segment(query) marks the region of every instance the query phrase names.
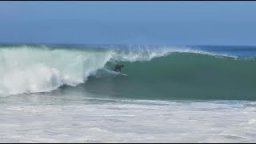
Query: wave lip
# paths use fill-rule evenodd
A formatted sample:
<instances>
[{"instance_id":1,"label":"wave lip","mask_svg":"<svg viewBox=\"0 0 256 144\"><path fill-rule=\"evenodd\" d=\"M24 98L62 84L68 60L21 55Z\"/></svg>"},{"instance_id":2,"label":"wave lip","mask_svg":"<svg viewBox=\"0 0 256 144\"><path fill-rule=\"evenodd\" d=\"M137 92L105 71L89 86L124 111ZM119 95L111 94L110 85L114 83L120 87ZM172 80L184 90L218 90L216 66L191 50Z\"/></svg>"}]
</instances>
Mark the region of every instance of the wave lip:
<instances>
[{"instance_id":1,"label":"wave lip","mask_svg":"<svg viewBox=\"0 0 256 144\"><path fill-rule=\"evenodd\" d=\"M224 54L220 53L209 52L197 49L195 49L188 47L171 47L165 46L163 47L157 47L153 48L149 47L139 47L133 48L135 47L124 49L117 49L112 57L112 59L116 60L117 61L128 61L132 62L139 61L149 61L155 58L169 55L173 53L191 53L198 54L209 55L219 57L223 57L238 58L237 56L233 55Z\"/></svg>"}]
</instances>

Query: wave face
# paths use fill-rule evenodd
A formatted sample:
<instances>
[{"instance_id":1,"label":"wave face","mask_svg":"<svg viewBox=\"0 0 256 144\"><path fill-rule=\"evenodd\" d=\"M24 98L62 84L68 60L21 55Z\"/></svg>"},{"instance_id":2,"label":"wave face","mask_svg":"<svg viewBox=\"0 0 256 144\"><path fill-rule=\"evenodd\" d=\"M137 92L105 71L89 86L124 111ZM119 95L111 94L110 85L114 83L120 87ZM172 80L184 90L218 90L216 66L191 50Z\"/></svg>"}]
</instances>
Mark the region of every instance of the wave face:
<instances>
[{"instance_id":1,"label":"wave face","mask_svg":"<svg viewBox=\"0 0 256 144\"><path fill-rule=\"evenodd\" d=\"M48 92L58 89L80 91L84 91L104 95L118 97L146 99L227 99L256 100L256 91L255 87L256 83L256 63L255 59L242 59L235 56L229 56L222 54L216 54L205 51L188 48L176 48L172 47L152 48L139 47L131 48L68 48L40 46L2 46L0 49L0 63L1 67L0 72L0 95L5 96L25 93ZM111 70L116 63L121 63L125 65L122 72L129 76L118 75ZM71 87L63 88L64 84Z\"/></svg>"}]
</instances>

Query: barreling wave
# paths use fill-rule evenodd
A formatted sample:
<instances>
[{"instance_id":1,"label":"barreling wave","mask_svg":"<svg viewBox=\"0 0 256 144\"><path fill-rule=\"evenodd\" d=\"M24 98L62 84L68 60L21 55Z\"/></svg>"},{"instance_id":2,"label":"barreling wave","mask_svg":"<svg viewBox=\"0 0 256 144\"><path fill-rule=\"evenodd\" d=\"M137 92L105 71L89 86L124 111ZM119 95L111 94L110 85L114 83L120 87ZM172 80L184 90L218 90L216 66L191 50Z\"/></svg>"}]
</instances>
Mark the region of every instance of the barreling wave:
<instances>
[{"instance_id":1,"label":"barreling wave","mask_svg":"<svg viewBox=\"0 0 256 144\"><path fill-rule=\"evenodd\" d=\"M67 48L40 46L2 46L0 49L0 95L5 96L26 93L49 92L59 88L64 85L70 86L74 89L78 87L82 88L89 92L121 97L126 97L158 99L167 99L171 98L178 99L196 98L231 99L255 99L256 90L253 88L256 84L256 74L255 60L238 59L237 57L211 53L186 47L182 48L169 47L153 48L138 47L134 48ZM122 63L126 66L123 70L129 77L112 74L111 70L116 63Z\"/></svg>"}]
</instances>

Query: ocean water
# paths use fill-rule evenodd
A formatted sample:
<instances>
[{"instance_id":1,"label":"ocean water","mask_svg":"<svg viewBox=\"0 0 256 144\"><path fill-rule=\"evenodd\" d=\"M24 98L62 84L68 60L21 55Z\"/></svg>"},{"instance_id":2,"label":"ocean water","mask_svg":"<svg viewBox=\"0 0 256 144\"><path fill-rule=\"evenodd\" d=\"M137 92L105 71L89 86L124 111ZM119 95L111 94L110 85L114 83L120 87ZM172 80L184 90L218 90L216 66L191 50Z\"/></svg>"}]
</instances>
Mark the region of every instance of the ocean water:
<instances>
[{"instance_id":1,"label":"ocean water","mask_svg":"<svg viewBox=\"0 0 256 144\"><path fill-rule=\"evenodd\" d=\"M23 45L1 44L0 49L0 137L0 142L254 142L256 135L256 58L256 47L248 46L167 46L131 45ZM115 64L125 64L121 72L127 75L118 74L112 70Z\"/></svg>"}]
</instances>

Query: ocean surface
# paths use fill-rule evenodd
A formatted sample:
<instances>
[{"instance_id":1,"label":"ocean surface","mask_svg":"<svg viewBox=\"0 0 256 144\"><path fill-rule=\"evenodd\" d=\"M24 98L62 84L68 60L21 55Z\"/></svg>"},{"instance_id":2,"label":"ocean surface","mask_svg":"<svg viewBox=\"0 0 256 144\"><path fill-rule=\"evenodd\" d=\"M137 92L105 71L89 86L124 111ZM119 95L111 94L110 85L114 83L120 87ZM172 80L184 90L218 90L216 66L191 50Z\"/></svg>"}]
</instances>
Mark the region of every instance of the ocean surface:
<instances>
[{"instance_id":1,"label":"ocean surface","mask_svg":"<svg viewBox=\"0 0 256 144\"><path fill-rule=\"evenodd\" d=\"M256 46L173 46L139 45L68 45L60 44L56 45L30 44L0 44L0 142L256 142ZM123 64L122 74L113 71L115 64Z\"/></svg>"}]
</instances>

